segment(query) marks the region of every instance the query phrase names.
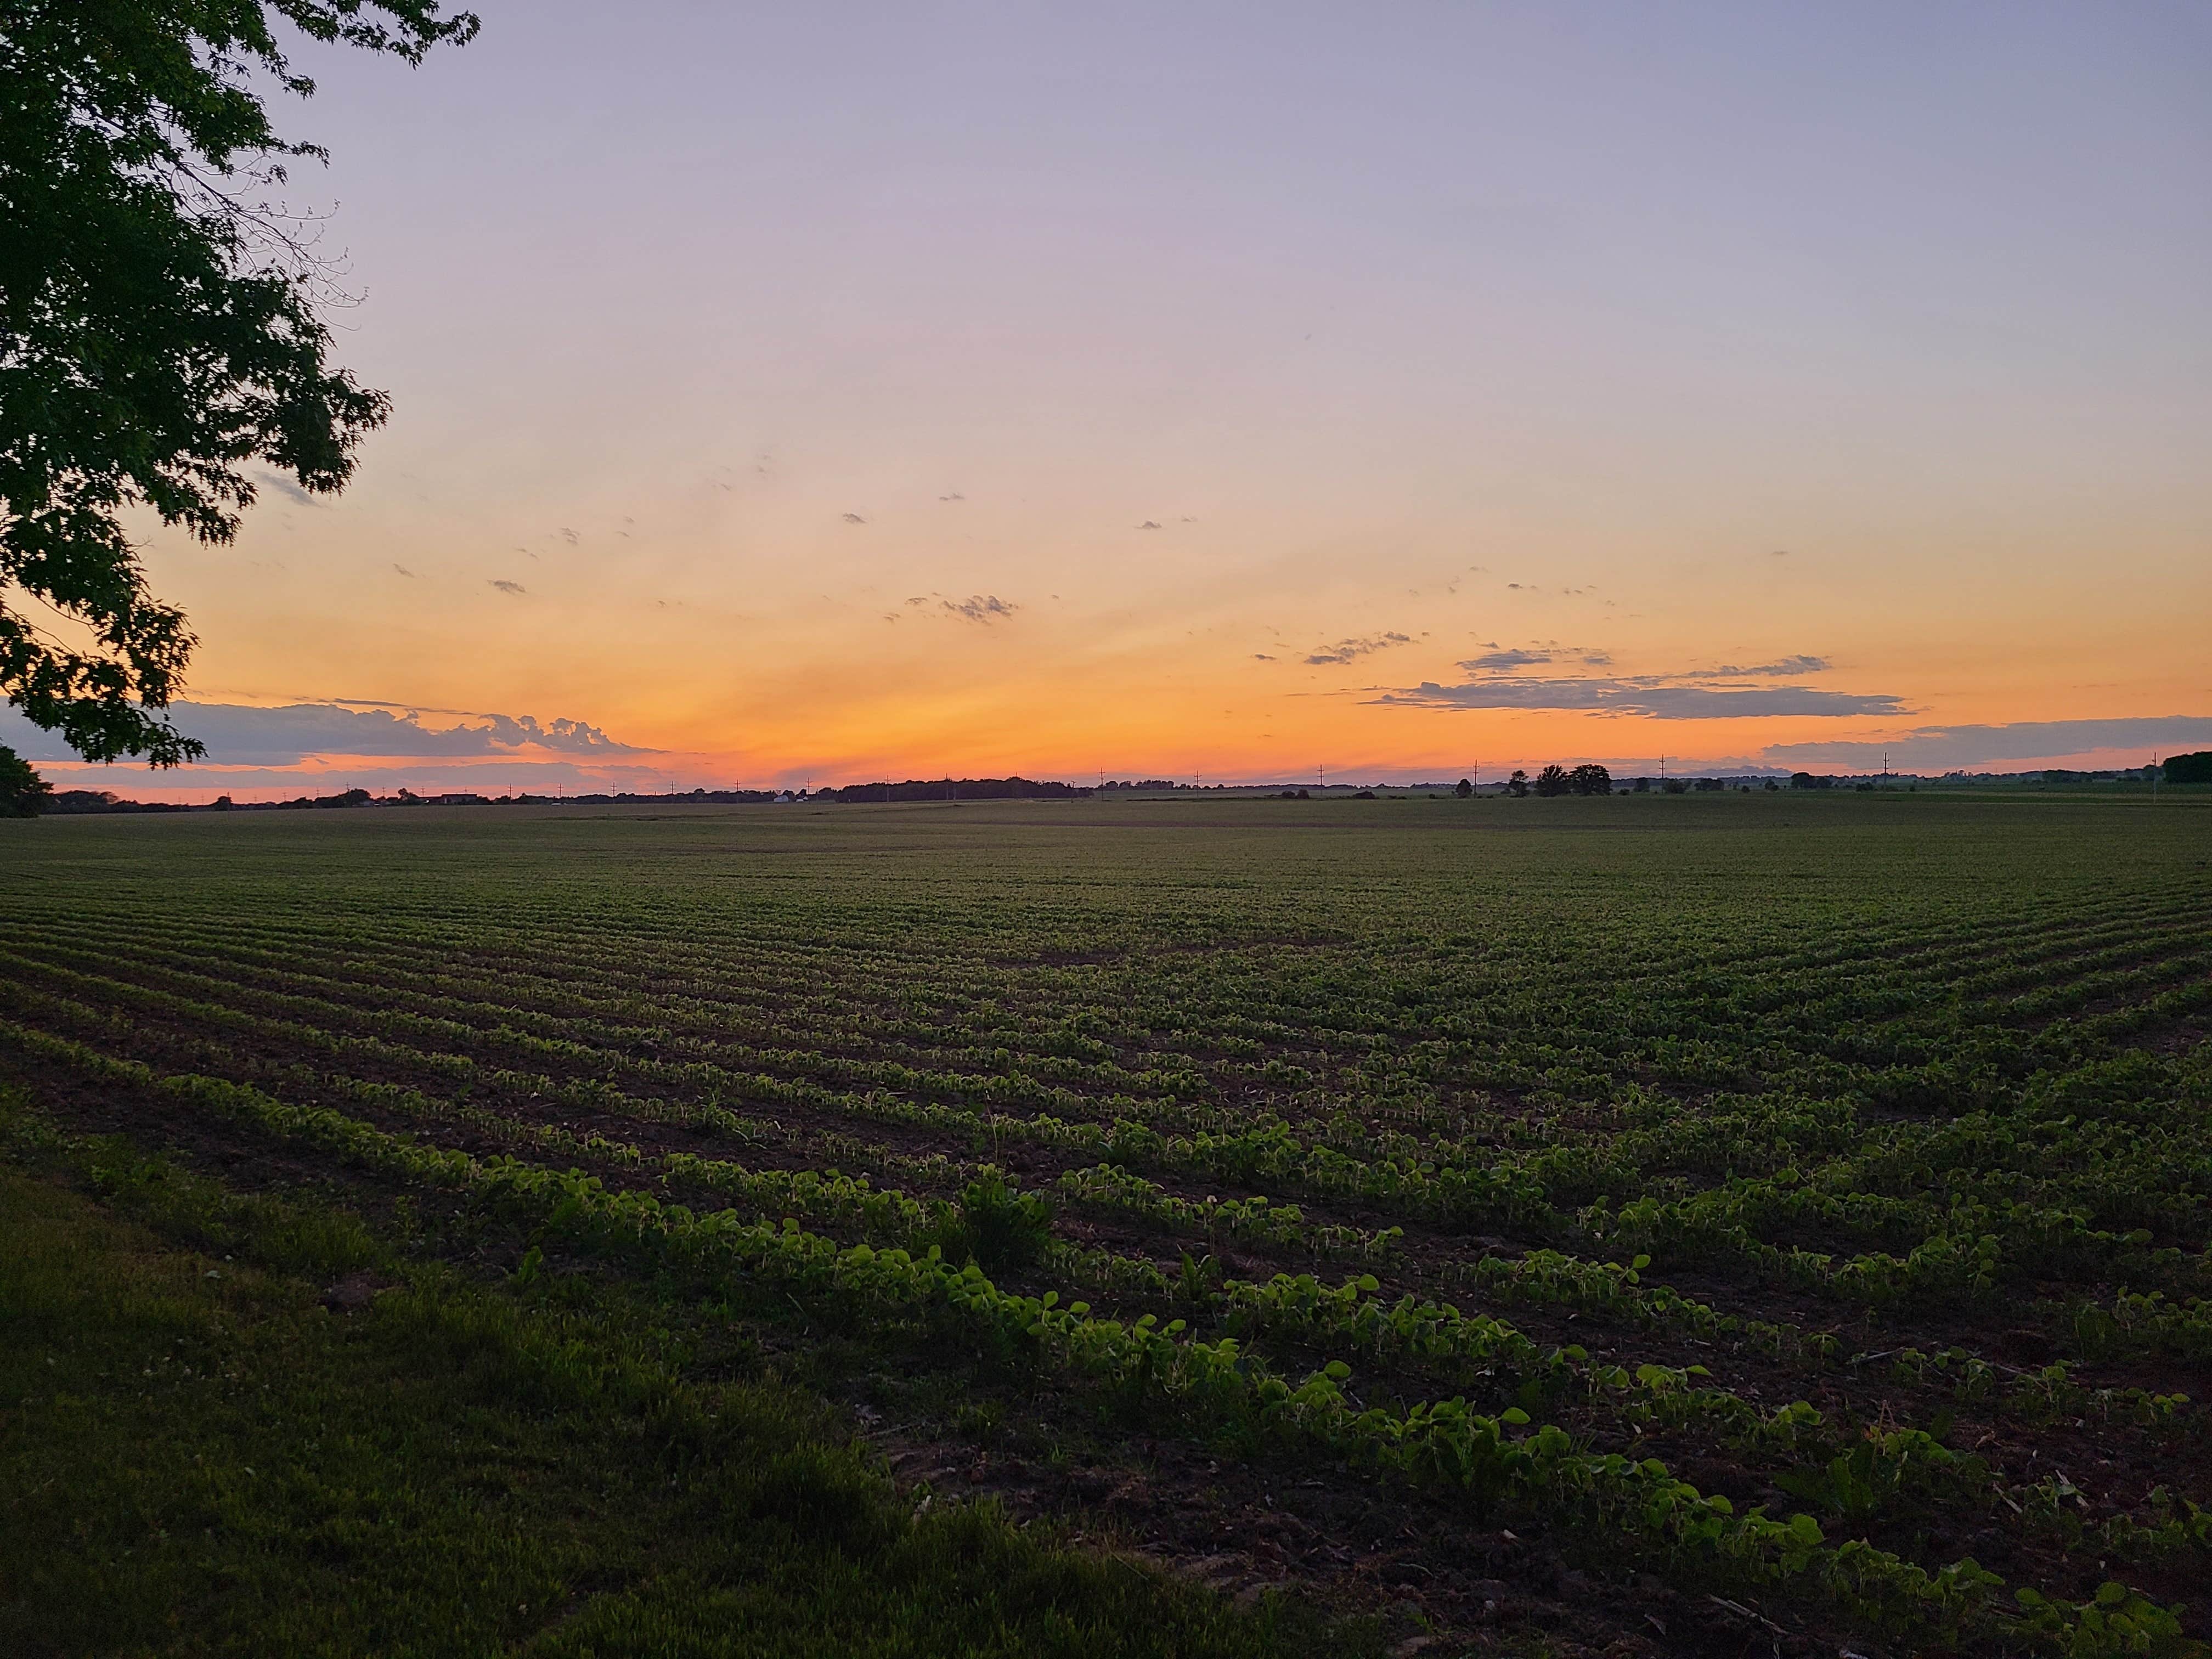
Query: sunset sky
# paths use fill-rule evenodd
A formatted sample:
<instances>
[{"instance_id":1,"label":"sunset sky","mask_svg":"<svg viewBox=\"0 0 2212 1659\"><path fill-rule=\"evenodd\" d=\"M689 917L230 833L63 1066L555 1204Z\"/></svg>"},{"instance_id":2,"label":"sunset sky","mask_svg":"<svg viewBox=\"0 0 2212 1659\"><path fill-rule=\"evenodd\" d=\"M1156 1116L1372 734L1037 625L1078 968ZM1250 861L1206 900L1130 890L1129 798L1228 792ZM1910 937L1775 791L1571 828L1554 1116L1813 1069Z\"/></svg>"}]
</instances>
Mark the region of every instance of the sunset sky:
<instances>
[{"instance_id":1,"label":"sunset sky","mask_svg":"<svg viewBox=\"0 0 2212 1659\"><path fill-rule=\"evenodd\" d=\"M10 713L0 733L61 784L194 796L325 787L687 787L967 774L1381 781L1592 758L1630 772L1738 764L1843 769L2138 763L2212 738L2212 7L2175 5L812 6L480 1L482 37L419 70L303 46L319 94L278 119L334 156L296 180L361 303L337 316L341 359L396 403L344 498L309 505L272 480L235 546L207 549L148 526L148 566L203 639L179 726L210 742L212 764L168 775L73 765Z\"/></svg>"}]
</instances>

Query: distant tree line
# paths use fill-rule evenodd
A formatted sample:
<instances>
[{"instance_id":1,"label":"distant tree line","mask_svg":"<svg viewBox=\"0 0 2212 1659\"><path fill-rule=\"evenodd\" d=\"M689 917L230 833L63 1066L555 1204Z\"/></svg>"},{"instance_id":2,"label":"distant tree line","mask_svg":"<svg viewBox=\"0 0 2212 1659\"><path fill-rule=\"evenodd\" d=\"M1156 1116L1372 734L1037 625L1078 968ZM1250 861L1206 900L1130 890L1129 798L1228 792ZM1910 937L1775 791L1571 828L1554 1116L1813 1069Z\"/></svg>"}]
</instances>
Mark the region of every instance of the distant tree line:
<instances>
[{"instance_id":1,"label":"distant tree line","mask_svg":"<svg viewBox=\"0 0 2212 1659\"><path fill-rule=\"evenodd\" d=\"M812 800L843 802L1071 799L1091 794L1092 791L1060 781L1038 781L1014 776L1004 778L885 781L823 788L805 797ZM1144 783L1119 787L1141 788L1170 788L1174 785Z\"/></svg>"}]
</instances>

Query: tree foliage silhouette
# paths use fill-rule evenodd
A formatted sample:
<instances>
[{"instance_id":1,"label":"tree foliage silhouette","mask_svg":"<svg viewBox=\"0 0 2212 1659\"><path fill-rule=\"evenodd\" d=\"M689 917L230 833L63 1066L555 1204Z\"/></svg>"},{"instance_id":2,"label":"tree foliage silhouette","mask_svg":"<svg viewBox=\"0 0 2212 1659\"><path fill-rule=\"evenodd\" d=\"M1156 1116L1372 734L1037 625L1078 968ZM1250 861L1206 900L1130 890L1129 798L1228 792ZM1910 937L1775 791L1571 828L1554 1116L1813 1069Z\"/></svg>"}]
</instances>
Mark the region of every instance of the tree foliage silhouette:
<instances>
[{"instance_id":1,"label":"tree foliage silhouette","mask_svg":"<svg viewBox=\"0 0 2212 1659\"><path fill-rule=\"evenodd\" d=\"M1568 775L1567 781L1574 793L1581 795L1609 795L1613 792L1609 769L1601 764L1584 763L1576 766Z\"/></svg>"},{"instance_id":2,"label":"tree foliage silhouette","mask_svg":"<svg viewBox=\"0 0 2212 1659\"><path fill-rule=\"evenodd\" d=\"M2165 782L2212 782L2212 751L2198 751L2192 753L2171 757L2164 762L2162 769Z\"/></svg>"},{"instance_id":3,"label":"tree foliage silhouette","mask_svg":"<svg viewBox=\"0 0 2212 1659\"><path fill-rule=\"evenodd\" d=\"M52 786L9 746L0 744L0 817L27 817L37 816L52 793Z\"/></svg>"},{"instance_id":4,"label":"tree foliage silhouette","mask_svg":"<svg viewBox=\"0 0 2212 1659\"><path fill-rule=\"evenodd\" d=\"M258 89L272 85L304 98L314 89L279 50L278 28L417 62L434 45L470 40L478 20L422 0L0 0L0 693L89 760L139 755L168 766L205 752L162 717L196 643L181 611L152 595L122 517L143 507L208 543L229 542L257 490L241 467L260 460L316 494L343 488L361 437L385 420L388 399L331 364L322 307L343 297L314 243L314 224L274 199L289 161L324 152L276 135ZM40 608L64 618L61 635L32 619Z\"/></svg>"}]
</instances>

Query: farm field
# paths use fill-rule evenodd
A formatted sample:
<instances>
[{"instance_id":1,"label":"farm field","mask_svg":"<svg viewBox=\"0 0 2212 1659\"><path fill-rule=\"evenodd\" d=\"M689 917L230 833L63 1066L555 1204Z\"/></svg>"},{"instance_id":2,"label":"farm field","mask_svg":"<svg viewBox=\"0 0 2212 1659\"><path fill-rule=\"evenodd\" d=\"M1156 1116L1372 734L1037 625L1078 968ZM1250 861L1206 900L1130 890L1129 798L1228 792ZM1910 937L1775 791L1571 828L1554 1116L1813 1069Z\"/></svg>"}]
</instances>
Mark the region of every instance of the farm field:
<instances>
[{"instance_id":1,"label":"farm field","mask_svg":"<svg viewBox=\"0 0 2212 1659\"><path fill-rule=\"evenodd\" d=\"M435 1262L521 1307L641 1306L673 1372L819 1396L918 1503L983 1498L1069 1541L1152 1559L1244 1603L1284 1597L1402 1653L2181 1653L2212 1633L2212 799L1833 793L1501 800L1187 800L623 810L542 807L97 817L0 825L0 1082L15 1091L16 1139L114 1136L235 1191L341 1212L397 1261Z\"/></svg>"}]
</instances>

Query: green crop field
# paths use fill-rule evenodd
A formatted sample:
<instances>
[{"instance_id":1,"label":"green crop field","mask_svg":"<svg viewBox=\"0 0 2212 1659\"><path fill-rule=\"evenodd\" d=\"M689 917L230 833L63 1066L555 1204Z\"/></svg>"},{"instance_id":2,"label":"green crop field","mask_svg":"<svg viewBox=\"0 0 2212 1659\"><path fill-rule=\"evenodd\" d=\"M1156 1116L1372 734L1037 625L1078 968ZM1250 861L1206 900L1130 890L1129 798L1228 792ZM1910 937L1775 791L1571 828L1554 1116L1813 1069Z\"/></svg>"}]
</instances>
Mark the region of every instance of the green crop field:
<instances>
[{"instance_id":1,"label":"green crop field","mask_svg":"<svg viewBox=\"0 0 2212 1659\"><path fill-rule=\"evenodd\" d=\"M380 1319L385 1366L459 1340L389 1310L434 1291L587 1359L595 1344L682 1390L755 1389L886 1517L847 1564L950 1547L898 1534L947 1513L1065 1589L1067 1651L1759 1652L2183 1653L2212 1632L2212 799L1881 793L1532 800L1187 800L654 810L527 807L113 817L0 824L0 1069L10 1158L41 1191L77 1188L166 1249L244 1255L240 1205L356 1242L257 1256L311 1334ZM88 1652L39 1632L155 1557L184 1601L261 1569L184 1550L170 1475L106 1474L71 1521L24 1480L64 1392L27 1358L25 1292L0 1304L5 1449L0 1637ZM732 1565L667 1577L635 1534L659 1486L625 1498L598 1568L570 1504L525 1607L446 1648L363 1615L315 1634L329 1651L771 1652L766 1639L639 1622L728 1595ZM854 1653L998 1651L957 1617L901 1604ZM221 1637L109 1633L113 1651L261 1651L250 1624ZM80 1523L112 1544L109 1565L22 1566ZM605 1390L532 1409L592 1445ZM1054 1650L1030 1608L994 1626L1006 1651ZM138 1388L133 1360L88 1370L75 1400ZM792 1620L845 1599L819 1576L787 1592ZM296 1491L264 1555L311 1524ZM670 1507L671 1535L732 1522ZM518 1429L514 1456L561 1462Z\"/></svg>"}]
</instances>

